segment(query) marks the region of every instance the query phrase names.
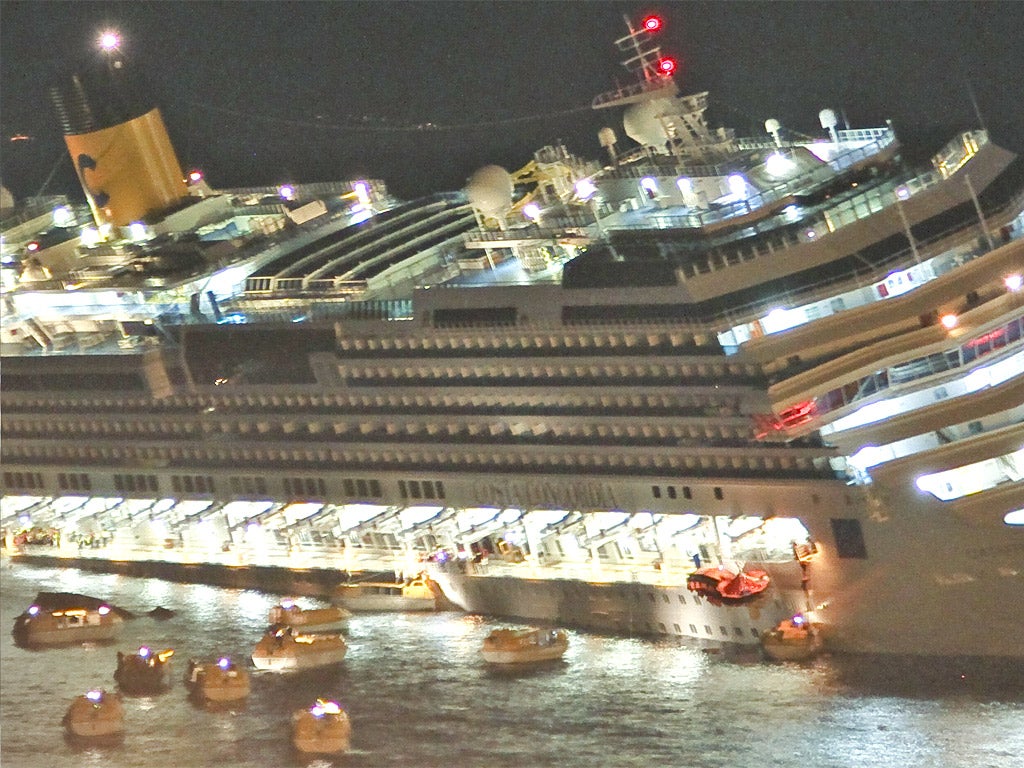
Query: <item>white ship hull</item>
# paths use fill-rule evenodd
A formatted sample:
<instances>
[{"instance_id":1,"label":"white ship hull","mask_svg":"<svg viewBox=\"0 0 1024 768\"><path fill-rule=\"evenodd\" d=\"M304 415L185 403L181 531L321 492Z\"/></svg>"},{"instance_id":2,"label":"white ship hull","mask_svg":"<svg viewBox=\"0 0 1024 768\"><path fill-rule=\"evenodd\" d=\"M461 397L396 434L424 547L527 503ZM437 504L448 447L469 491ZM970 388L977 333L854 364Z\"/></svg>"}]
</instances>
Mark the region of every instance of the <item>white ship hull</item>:
<instances>
[{"instance_id":1,"label":"white ship hull","mask_svg":"<svg viewBox=\"0 0 1024 768\"><path fill-rule=\"evenodd\" d=\"M464 572L455 566L439 567L431 572L447 598L467 612L548 624L566 625L589 630L627 634L680 636L721 643L757 646L762 632L803 609L805 602L795 564L770 569L781 583L789 582L791 587L773 586L750 603L739 605L716 605L688 590L683 577L674 585L635 582L599 582L520 575L479 575L470 570Z\"/></svg>"}]
</instances>

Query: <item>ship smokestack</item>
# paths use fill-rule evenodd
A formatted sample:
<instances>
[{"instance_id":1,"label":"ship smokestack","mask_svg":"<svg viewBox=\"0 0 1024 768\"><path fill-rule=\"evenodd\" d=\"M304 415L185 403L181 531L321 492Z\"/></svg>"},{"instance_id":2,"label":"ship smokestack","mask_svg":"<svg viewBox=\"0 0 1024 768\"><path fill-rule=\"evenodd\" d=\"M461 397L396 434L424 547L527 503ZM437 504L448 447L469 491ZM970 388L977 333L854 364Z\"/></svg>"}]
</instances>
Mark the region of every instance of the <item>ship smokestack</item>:
<instances>
[{"instance_id":1,"label":"ship smokestack","mask_svg":"<svg viewBox=\"0 0 1024 768\"><path fill-rule=\"evenodd\" d=\"M178 207L188 194L182 171L159 111L140 78L133 71L118 48L105 50L56 82L48 90L62 128L67 148L97 225L126 226Z\"/></svg>"}]
</instances>

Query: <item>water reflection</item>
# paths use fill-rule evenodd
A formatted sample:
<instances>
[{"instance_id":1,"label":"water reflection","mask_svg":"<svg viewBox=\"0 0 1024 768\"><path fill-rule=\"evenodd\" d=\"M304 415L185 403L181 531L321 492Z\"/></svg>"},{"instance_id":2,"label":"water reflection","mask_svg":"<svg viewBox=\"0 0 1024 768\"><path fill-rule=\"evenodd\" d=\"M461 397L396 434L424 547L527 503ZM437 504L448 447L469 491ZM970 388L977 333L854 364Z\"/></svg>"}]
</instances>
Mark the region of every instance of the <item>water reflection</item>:
<instances>
[{"instance_id":1,"label":"water reflection","mask_svg":"<svg viewBox=\"0 0 1024 768\"><path fill-rule=\"evenodd\" d=\"M686 643L571 633L566 657L550 666L508 670L491 668L479 655L483 640L492 629L509 624L453 613L354 615L344 630L350 649L343 663L324 668L282 673L250 670L252 691L244 709L210 710L192 704L182 678L189 658L214 659L224 655L244 664L266 626L267 612L281 597L253 592L19 566L4 570L0 609L0 713L4 726L0 765L21 768L49 768L64 761L101 768L263 768L327 765L414 768L630 767L655 765L754 768L800 763L821 768L875 768L879 765L956 768L1011 765L1024 751L1024 671L1016 664L879 658L823 659L804 664L766 663L755 654L714 653ZM60 716L74 697L93 687L112 687L117 651L134 651L142 644L176 650L171 690L161 696L125 698L126 745L119 748L74 750L60 739ZM115 645L28 651L14 647L8 628L39 590L72 590L108 599L137 611ZM351 714L353 751L340 761L300 759L290 750L290 714L318 698L336 699ZM159 604L175 612L163 622L146 613Z\"/></svg>"}]
</instances>

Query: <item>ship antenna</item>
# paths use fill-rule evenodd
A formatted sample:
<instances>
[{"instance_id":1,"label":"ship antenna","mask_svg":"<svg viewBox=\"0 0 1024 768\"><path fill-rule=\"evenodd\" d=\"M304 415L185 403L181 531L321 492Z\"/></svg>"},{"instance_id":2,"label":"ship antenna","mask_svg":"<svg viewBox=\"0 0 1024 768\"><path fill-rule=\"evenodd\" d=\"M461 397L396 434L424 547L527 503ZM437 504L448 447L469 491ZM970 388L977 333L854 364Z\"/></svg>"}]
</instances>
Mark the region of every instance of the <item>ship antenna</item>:
<instances>
[{"instance_id":1,"label":"ship antenna","mask_svg":"<svg viewBox=\"0 0 1024 768\"><path fill-rule=\"evenodd\" d=\"M968 93L971 101L980 130L981 130L987 133L987 128L978 104L973 87L965 72L964 76L966 81Z\"/></svg>"}]
</instances>

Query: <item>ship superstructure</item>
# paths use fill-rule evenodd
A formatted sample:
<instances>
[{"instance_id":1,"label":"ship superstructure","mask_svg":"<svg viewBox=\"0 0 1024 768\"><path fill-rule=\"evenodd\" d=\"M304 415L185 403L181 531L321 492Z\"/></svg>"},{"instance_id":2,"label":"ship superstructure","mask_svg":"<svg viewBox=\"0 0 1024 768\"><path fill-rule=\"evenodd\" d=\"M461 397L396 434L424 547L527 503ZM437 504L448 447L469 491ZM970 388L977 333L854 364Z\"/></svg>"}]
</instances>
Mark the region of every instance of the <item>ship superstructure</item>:
<instances>
[{"instance_id":1,"label":"ship superstructure","mask_svg":"<svg viewBox=\"0 0 1024 768\"><path fill-rule=\"evenodd\" d=\"M399 204L379 181L217 193L204 186L128 238L35 248L5 292L2 394L4 527L64 530L63 539L158 551L184 547L217 563L227 556L285 562L297 553L341 560L349 570L430 568L450 599L467 610L602 629L749 644L794 612L810 612L836 651L1019 656L1024 572L1023 406L1024 192L1020 162L981 131L964 131L939 151L926 171L905 169L892 126L850 131L824 109L821 138L791 136L771 119L761 139L707 126L707 94L681 96L647 18L617 43L637 81L595 98L596 109L620 108L635 149L622 152L611 128L601 132L607 164L577 159L560 146L544 147L521 171L485 168L460 192ZM764 591L724 600L699 588L708 567L768 579ZM37 233L22 222L21 243Z\"/></svg>"}]
</instances>

